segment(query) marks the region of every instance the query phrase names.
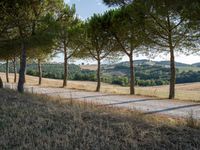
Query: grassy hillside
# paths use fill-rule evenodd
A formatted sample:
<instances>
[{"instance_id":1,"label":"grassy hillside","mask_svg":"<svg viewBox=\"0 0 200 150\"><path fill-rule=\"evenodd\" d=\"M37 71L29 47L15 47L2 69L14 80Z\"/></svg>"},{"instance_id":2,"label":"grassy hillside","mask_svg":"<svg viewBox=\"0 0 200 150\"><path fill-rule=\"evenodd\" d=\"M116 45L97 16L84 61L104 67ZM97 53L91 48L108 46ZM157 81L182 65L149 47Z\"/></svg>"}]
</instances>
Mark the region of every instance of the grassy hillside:
<instances>
[{"instance_id":1,"label":"grassy hillside","mask_svg":"<svg viewBox=\"0 0 200 150\"><path fill-rule=\"evenodd\" d=\"M142 66L140 67L147 66L155 67L169 68L170 66L170 62L168 61L153 61L144 59L142 60L136 60L135 59L134 64L137 68L137 66ZM175 62L176 67L179 71L180 72L192 70L190 71L200 71L200 63L196 63L191 65L183 63L177 62ZM127 62L123 62L112 65L105 65L105 68L112 68L116 66L116 65L121 66L125 66L129 67L129 62L125 61Z\"/></svg>"},{"instance_id":2,"label":"grassy hillside","mask_svg":"<svg viewBox=\"0 0 200 150\"><path fill-rule=\"evenodd\" d=\"M61 149L108 149L112 150L145 149L180 149L184 150L193 149L199 149L200 145L200 130L188 127L184 122L157 116L144 116L137 112L129 112L125 110L116 110L113 108L101 108L94 105L57 101L52 99L26 94L22 95L9 90L4 90L0 89L0 149Z\"/></svg>"},{"instance_id":3,"label":"grassy hillside","mask_svg":"<svg viewBox=\"0 0 200 150\"><path fill-rule=\"evenodd\" d=\"M140 60L135 60L134 63L136 65L145 65L160 66L164 66L169 67L170 65L170 61L155 61L144 59ZM176 62L175 62L176 67L189 67L192 66L184 63ZM129 65L129 62L121 62L123 63L118 63L124 65Z\"/></svg>"},{"instance_id":4,"label":"grassy hillside","mask_svg":"<svg viewBox=\"0 0 200 150\"><path fill-rule=\"evenodd\" d=\"M43 64L42 65L43 77L46 77L56 79L62 79L63 77L64 71L63 67L64 67L63 63L45 63ZM28 63L27 66L27 74L37 76L38 74L38 65L35 63ZM76 65L72 64L71 63L68 67L69 71L69 79L72 79L77 72L80 72L80 67ZM1 65L0 66L0 72L5 72L6 68L6 66L7 65L3 64ZM12 72L13 72L13 64L11 63L9 63L9 68L10 66L9 71ZM19 62L17 65L17 69L19 72Z\"/></svg>"},{"instance_id":5,"label":"grassy hillside","mask_svg":"<svg viewBox=\"0 0 200 150\"><path fill-rule=\"evenodd\" d=\"M135 81L136 85L141 86L148 86L165 85L169 84L170 71L169 66L169 61L159 61L139 60L134 61L135 69L135 77L136 75ZM101 81L105 83L115 84L123 86L128 86L129 84L130 75L129 62L123 62L109 65L107 64L102 65L102 72ZM68 78L70 80L93 81L97 81L96 75L96 71L97 65L81 65L81 66L73 64L69 64L68 71L69 69ZM181 83L200 82L200 67L194 65L190 65L176 62L177 71L176 82ZM63 79L64 74L63 63L44 63L42 66L43 73L43 77L57 79ZM29 75L38 76L38 67L36 63L32 63L27 65L27 74ZM0 65L0 72L5 72L5 64ZM13 72L13 66L14 65L10 64L10 72ZM19 63L17 67L19 69Z\"/></svg>"}]
</instances>

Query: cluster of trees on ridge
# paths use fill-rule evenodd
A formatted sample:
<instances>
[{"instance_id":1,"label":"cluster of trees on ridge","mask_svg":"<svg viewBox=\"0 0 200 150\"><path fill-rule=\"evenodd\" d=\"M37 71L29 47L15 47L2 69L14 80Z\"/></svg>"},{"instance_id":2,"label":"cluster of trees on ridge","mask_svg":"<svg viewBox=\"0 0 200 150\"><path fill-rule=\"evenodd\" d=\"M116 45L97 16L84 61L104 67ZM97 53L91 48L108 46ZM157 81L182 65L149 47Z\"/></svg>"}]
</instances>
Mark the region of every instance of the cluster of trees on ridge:
<instances>
[{"instance_id":1,"label":"cluster of trees on ridge","mask_svg":"<svg viewBox=\"0 0 200 150\"><path fill-rule=\"evenodd\" d=\"M41 62L57 53L64 53L64 74L63 87L67 86L68 62L72 57L77 58L91 58L97 61L98 66L97 73L97 86L96 91L100 91L101 83L101 63L103 59L110 59L118 57L122 54L128 56L130 64L130 94L135 94L135 77L133 59L134 54L144 54L155 55L159 53L170 53L170 78L169 99L175 98L175 89L176 73L174 52L179 51L182 53L191 53L198 52L200 30L200 2L196 0L191 1L187 0L111 0L104 0L104 3L109 6L117 6L117 8L106 12L101 15L95 13L92 17L85 21L80 20L76 14L75 6L70 7L61 0L42 0L31 0L27 1L23 0L11 0L13 1L2 0L0 3L0 59L7 61L12 60L16 65L16 58L20 57L20 63L18 87L18 92L23 92L24 88L27 58L37 60L39 73L39 84L41 84L42 71L41 68Z\"/></svg>"}]
</instances>

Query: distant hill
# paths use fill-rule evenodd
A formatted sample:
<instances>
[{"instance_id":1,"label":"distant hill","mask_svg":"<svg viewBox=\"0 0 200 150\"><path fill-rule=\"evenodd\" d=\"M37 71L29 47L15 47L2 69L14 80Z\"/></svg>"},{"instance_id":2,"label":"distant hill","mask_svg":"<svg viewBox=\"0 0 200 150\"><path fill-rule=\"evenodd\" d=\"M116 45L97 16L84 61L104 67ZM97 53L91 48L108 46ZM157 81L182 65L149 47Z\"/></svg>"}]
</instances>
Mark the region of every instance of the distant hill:
<instances>
[{"instance_id":1,"label":"distant hill","mask_svg":"<svg viewBox=\"0 0 200 150\"><path fill-rule=\"evenodd\" d=\"M157 66L170 67L170 61L153 61L145 59L141 59L143 60L136 60L134 61L134 65L146 65L155 66L155 65ZM177 62L175 62L176 67L191 67L193 66L188 64ZM126 62L122 62L115 65L121 65L128 66L129 64L129 62L128 61L124 61ZM199 62L199 66L200 68L200 64Z\"/></svg>"},{"instance_id":2,"label":"distant hill","mask_svg":"<svg viewBox=\"0 0 200 150\"><path fill-rule=\"evenodd\" d=\"M183 63L177 62L175 62L176 67L190 67L191 65ZM170 66L170 61L160 61L156 62L157 65L161 65Z\"/></svg>"},{"instance_id":3,"label":"distant hill","mask_svg":"<svg viewBox=\"0 0 200 150\"><path fill-rule=\"evenodd\" d=\"M191 65L195 67L200 67L200 62L199 63L195 63Z\"/></svg>"}]
</instances>

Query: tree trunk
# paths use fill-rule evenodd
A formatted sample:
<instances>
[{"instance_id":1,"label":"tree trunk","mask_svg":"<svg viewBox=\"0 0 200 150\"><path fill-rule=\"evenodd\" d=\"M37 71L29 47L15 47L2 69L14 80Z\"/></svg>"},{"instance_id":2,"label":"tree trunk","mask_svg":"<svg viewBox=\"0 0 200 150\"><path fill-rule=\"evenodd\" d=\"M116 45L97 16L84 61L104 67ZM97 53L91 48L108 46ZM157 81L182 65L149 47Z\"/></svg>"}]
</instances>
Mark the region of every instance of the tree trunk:
<instances>
[{"instance_id":1,"label":"tree trunk","mask_svg":"<svg viewBox=\"0 0 200 150\"><path fill-rule=\"evenodd\" d=\"M68 62L67 53L67 49L64 43L64 74L63 83L63 87L66 87L67 86L68 72Z\"/></svg>"},{"instance_id":2,"label":"tree trunk","mask_svg":"<svg viewBox=\"0 0 200 150\"><path fill-rule=\"evenodd\" d=\"M175 62L174 51L174 47L172 41L172 28L171 26L169 14L168 14L167 18L168 26L168 41L170 53L170 79L169 94L169 99L174 99L175 97L175 89L176 77Z\"/></svg>"},{"instance_id":3,"label":"tree trunk","mask_svg":"<svg viewBox=\"0 0 200 150\"><path fill-rule=\"evenodd\" d=\"M0 76L0 88L3 88L3 82Z\"/></svg>"},{"instance_id":4,"label":"tree trunk","mask_svg":"<svg viewBox=\"0 0 200 150\"><path fill-rule=\"evenodd\" d=\"M25 68L25 72L24 75L25 73L24 79L24 83L26 83L26 79L27 69L27 64L26 64Z\"/></svg>"},{"instance_id":5,"label":"tree trunk","mask_svg":"<svg viewBox=\"0 0 200 150\"><path fill-rule=\"evenodd\" d=\"M9 62L7 58L6 63L6 80L8 84L9 82Z\"/></svg>"},{"instance_id":6,"label":"tree trunk","mask_svg":"<svg viewBox=\"0 0 200 150\"><path fill-rule=\"evenodd\" d=\"M96 92L99 92L100 91L101 83L101 79L100 75L101 71L101 64L100 59L98 59L98 63L97 74L97 83Z\"/></svg>"},{"instance_id":7,"label":"tree trunk","mask_svg":"<svg viewBox=\"0 0 200 150\"><path fill-rule=\"evenodd\" d=\"M16 62L16 58L15 56L13 62L14 74L14 83L18 82L17 81L17 73Z\"/></svg>"},{"instance_id":8,"label":"tree trunk","mask_svg":"<svg viewBox=\"0 0 200 150\"><path fill-rule=\"evenodd\" d=\"M130 60L129 64L130 62L130 94L133 95L135 94L135 80L134 69L133 60L133 56L132 53L129 57L129 62Z\"/></svg>"},{"instance_id":9,"label":"tree trunk","mask_svg":"<svg viewBox=\"0 0 200 150\"><path fill-rule=\"evenodd\" d=\"M22 40L21 46L22 46L21 50L20 63L19 77L18 86L18 92L23 93L24 91L25 76L26 66L26 50L24 42Z\"/></svg>"},{"instance_id":10,"label":"tree trunk","mask_svg":"<svg viewBox=\"0 0 200 150\"><path fill-rule=\"evenodd\" d=\"M175 97L175 87L176 77L175 62L174 54L174 50L171 46L170 51L170 84L169 95L169 99L174 99Z\"/></svg>"},{"instance_id":11,"label":"tree trunk","mask_svg":"<svg viewBox=\"0 0 200 150\"><path fill-rule=\"evenodd\" d=\"M42 70L41 61L42 60L38 59L38 65L39 79L39 85L41 85L42 81Z\"/></svg>"}]
</instances>

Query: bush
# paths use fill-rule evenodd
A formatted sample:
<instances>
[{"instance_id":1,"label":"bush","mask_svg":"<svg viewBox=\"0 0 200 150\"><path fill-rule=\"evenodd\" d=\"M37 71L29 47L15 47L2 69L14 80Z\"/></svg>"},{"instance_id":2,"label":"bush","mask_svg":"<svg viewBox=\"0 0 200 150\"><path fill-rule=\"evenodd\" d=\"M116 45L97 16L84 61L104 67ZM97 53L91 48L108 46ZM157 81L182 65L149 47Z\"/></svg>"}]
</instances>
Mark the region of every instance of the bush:
<instances>
[{"instance_id":1,"label":"bush","mask_svg":"<svg viewBox=\"0 0 200 150\"><path fill-rule=\"evenodd\" d=\"M115 84L123 86L127 86L129 82L128 83L128 78L126 77L113 77L112 80L112 84Z\"/></svg>"},{"instance_id":2,"label":"bush","mask_svg":"<svg viewBox=\"0 0 200 150\"><path fill-rule=\"evenodd\" d=\"M96 81L96 75L95 71L86 70L82 70L82 71L75 74L72 80L76 80L87 81Z\"/></svg>"}]
</instances>

